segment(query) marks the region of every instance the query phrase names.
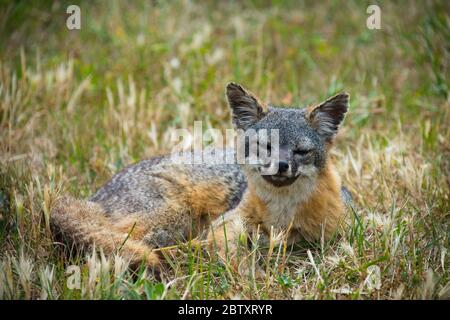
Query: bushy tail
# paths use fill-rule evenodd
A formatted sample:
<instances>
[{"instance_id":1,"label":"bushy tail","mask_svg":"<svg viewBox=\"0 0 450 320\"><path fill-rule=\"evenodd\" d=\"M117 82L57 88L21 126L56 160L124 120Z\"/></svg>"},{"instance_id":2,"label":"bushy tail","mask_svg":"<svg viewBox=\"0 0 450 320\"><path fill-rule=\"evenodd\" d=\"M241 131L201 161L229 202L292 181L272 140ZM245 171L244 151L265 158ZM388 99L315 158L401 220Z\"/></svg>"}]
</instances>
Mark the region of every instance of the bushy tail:
<instances>
[{"instance_id":1,"label":"bushy tail","mask_svg":"<svg viewBox=\"0 0 450 320\"><path fill-rule=\"evenodd\" d=\"M92 247L101 248L105 254L119 253L125 258L129 259L131 265L138 265L143 262L150 266L158 269L160 265L159 255L152 251L151 248L141 241L130 237L130 233L134 227L130 219L128 226L128 233L123 220L114 223L111 217L107 216L102 208L97 204L93 202L78 200L68 197L64 197L56 200L51 213L51 217L52 225L56 232L60 233L65 237L70 238L75 244L87 247Z\"/></svg>"}]
</instances>

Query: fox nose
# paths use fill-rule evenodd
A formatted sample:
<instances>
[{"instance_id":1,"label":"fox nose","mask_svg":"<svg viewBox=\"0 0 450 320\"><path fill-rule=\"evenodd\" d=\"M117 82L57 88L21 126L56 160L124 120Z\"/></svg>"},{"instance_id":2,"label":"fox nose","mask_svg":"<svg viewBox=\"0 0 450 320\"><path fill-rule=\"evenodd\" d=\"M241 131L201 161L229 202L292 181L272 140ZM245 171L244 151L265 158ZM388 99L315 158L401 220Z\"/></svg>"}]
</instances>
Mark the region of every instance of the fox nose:
<instances>
[{"instance_id":1,"label":"fox nose","mask_svg":"<svg viewBox=\"0 0 450 320\"><path fill-rule=\"evenodd\" d=\"M280 161L278 165L278 173L282 173L286 172L289 168L289 164L288 163L284 161Z\"/></svg>"}]
</instances>

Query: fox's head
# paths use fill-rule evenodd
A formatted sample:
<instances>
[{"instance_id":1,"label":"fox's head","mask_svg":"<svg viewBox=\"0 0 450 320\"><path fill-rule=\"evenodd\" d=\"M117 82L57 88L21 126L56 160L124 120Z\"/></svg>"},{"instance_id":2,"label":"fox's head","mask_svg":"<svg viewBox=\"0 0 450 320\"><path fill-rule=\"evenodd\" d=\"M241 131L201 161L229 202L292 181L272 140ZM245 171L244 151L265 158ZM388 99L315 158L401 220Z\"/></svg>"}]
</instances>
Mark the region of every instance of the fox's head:
<instances>
[{"instance_id":1,"label":"fox's head","mask_svg":"<svg viewBox=\"0 0 450 320\"><path fill-rule=\"evenodd\" d=\"M289 186L299 179L314 179L325 166L328 151L348 109L349 97L347 93L338 94L315 106L301 109L297 108L287 108L265 107L254 95L236 83L229 83L226 92L232 112L232 119L235 128L244 130L246 137L250 132L257 133L262 130L271 131L278 128L278 150L272 150L273 146L265 140L264 145L269 153L278 151L277 163L244 164L244 168L248 175L261 176L264 181L275 187ZM267 175L267 167L276 168Z\"/></svg>"}]
</instances>

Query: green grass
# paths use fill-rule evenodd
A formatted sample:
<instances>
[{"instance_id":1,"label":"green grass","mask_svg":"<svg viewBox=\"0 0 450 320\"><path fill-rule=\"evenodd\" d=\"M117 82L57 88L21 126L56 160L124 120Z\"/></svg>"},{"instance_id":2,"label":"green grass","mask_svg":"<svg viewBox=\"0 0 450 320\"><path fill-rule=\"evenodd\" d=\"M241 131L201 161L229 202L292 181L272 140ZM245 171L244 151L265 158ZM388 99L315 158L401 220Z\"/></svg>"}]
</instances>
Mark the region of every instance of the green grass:
<instances>
[{"instance_id":1,"label":"green grass","mask_svg":"<svg viewBox=\"0 0 450 320\"><path fill-rule=\"evenodd\" d=\"M450 295L449 272L449 179L450 159L449 103L450 19L446 1L396 3L381 0L382 30L367 30L366 23L368 2L354 1L319 2L305 1L281 2L257 1L229 4L176 2L151 4L143 1L81 2L82 26L81 31L68 31L65 26L66 1L18 1L0 5L0 299L161 299L226 299L230 298L253 299L448 299ZM356 207L351 224L340 239L328 243L300 244L295 247L253 248L244 252L252 273L238 273L202 249L188 244L168 254L167 259L172 268L158 280L143 268L132 271L121 258L84 254L53 239L49 221L52 202L58 195L67 194L86 198L124 165L171 150L170 131L176 128L193 126L194 119L222 129L231 127L223 87L231 80L241 83L268 102L304 106L344 89L351 94L351 108L333 154L344 183L354 195ZM80 291L67 289L66 267L79 264L82 278ZM255 276L261 268L264 277Z\"/></svg>"}]
</instances>

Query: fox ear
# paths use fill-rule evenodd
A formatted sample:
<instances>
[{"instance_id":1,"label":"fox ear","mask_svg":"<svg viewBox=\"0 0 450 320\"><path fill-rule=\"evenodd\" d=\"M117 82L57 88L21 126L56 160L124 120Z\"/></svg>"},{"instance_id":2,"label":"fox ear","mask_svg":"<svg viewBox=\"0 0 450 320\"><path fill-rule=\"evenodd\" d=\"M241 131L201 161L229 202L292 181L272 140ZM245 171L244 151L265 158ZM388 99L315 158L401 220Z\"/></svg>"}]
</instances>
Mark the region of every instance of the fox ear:
<instances>
[{"instance_id":1,"label":"fox ear","mask_svg":"<svg viewBox=\"0 0 450 320\"><path fill-rule=\"evenodd\" d=\"M229 105L232 111L232 121L235 127L239 129L247 129L251 125L255 123L265 116L264 110L262 105L254 95L248 91L238 84L232 82L227 85L226 89L226 93Z\"/></svg>"},{"instance_id":2,"label":"fox ear","mask_svg":"<svg viewBox=\"0 0 450 320\"><path fill-rule=\"evenodd\" d=\"M349 93L341 93L329 98L325 101L314 107L312 109L309 113L309 120L311 124L326 141L331 141L338 132L338 128L344 118L349 106Z\"/></svg>"}]
</instances>

